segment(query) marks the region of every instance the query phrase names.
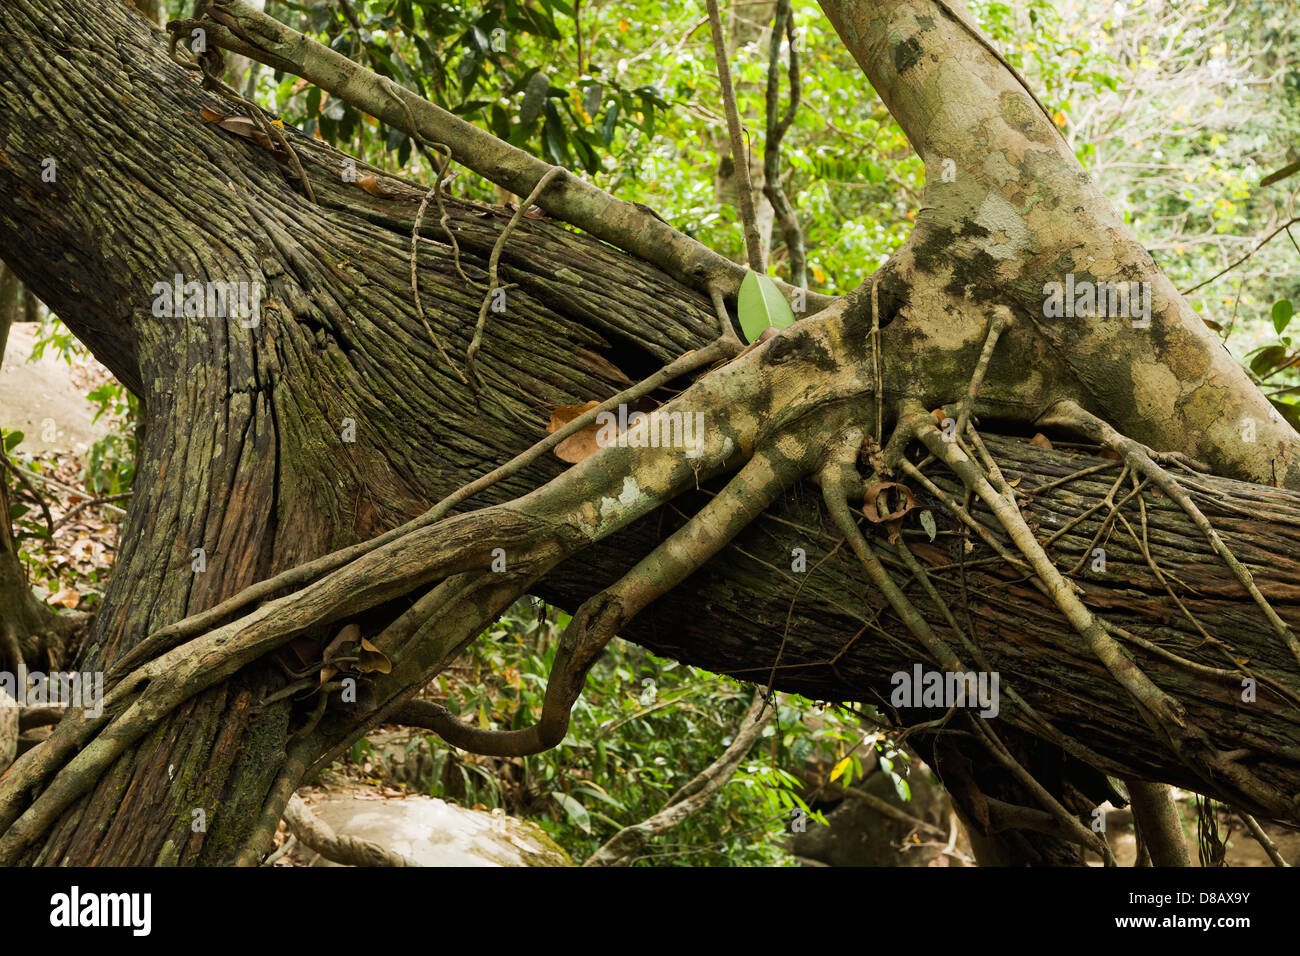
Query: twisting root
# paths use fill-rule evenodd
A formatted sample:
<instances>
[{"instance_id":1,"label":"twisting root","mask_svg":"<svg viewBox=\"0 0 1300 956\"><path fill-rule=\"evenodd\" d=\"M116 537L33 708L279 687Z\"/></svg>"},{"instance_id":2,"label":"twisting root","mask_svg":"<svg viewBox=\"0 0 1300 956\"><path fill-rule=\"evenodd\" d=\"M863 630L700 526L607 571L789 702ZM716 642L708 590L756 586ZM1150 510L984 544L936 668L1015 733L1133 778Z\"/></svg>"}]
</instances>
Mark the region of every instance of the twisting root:
<instances>
[{"instance_id":1,"label":"twisting root","mask_svg":"<svg viewBox=\"0 0 1300 956\"><path fill-rule=\"evenodd\" d=\"M475 369L476 358L481 346L489 309L498 287L498 275L499 261L506 242L527 210L533 206L547 186L558 177L568 173L563 166L552 166L539 180L529 195L519 205L494 245L489 258L487 290L481 303L472 339L466 353L466 369L471 387L477 395L480 387Z\"/></svg>"},{"instance_id":2,"label":"twisting root","mask_svg":"<svg viewBox=\"0 0 1300 956\"><path fill-rule=\"evenodd\" d=\"M466 377L450 358L428 322L420 297L417 267L417 254L420 228L430 199L436 197L440 215L440 224L451 241L455 266L468 285L469 281L461 267L458 243L448 224L448 219L441 193L444 178L451 165L451 155L448 147L442 146L447 151L444 163L438 169L435 183L420 203L412 229L410 259L410 282L417 313L432 343L447 364L464 384L469 385Z\"/></svg>"},{"instance_id":3,"label":"twisting root","mask_svg":"<svg viewBox=\"0 0 1300 956\"><path fill-rule=\"evenodd\" d=\"M1074 428L1101 442L1123 456L1130 466L1151 480L1187 514L1261 610L1276 634L1281 638L1296 659L1300 663L1300 644L1291 628L1281 619L1257 587L1249 570L1237 560L1204 515L1171 474L1153 460L1152 453L1139 443L1122 435L1106 422L1087 411L1073 401L1064 401L1056 404L1038 419L1039 424Z\"/></svg>"},{"instance_id":4,"label":"twisting root","mask_svg":"<svg viewBox=\"0 0 1300 956\"><path fill-rule=\"evenodd\" d=\"M565 630L549 676L541 717L534 726L514 731L486 731L463 722L439 705L425 706L429 726L449 744L479 754L494 756L524 756L557 746L567 733L572 707L581 692L587 674L617 631L651 602L677 585L725 546L778 497L800 473L787 461L759 452L689 522L664 541L617 582L584 603Z\"/></svg>"}]
</instances>

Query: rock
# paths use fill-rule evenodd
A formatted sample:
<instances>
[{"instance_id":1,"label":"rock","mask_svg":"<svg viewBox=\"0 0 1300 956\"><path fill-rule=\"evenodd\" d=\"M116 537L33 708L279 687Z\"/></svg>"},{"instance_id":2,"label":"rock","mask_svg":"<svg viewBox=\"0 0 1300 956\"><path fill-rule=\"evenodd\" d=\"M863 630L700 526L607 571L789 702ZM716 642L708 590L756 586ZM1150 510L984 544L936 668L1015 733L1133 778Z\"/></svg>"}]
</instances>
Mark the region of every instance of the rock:
<instances>
[{"instance_id":1,"label":"rock","mask_svg":"<svg viewBox=\"0 0 1300 956\"><path fill-rule=\"evenodd\" d=\"M500 810L488 811L468 810L435 798L420 796L386 799L370 799L348 796L329 796L309 802L310 810L337 833L372 841L428 866L574 866L567 854L538 825L509 816ZM313 865L321 866L337 865L321 859Z\"/></svg>"}]
</instances>

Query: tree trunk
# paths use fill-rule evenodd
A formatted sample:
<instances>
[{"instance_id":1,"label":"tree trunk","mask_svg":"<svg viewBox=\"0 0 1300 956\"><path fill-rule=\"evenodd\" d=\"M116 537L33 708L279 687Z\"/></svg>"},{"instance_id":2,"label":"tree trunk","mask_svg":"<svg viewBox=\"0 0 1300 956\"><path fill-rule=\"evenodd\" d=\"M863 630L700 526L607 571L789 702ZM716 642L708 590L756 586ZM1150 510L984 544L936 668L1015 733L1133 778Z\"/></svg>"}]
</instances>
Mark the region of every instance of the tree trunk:
<instances>
[{"instance_id":1,"label":"tree trunk","mask_svg":"<svg viewBox=\"0 0 1300 956\"><path fill-rule=\"evenodd\" d=\"M540 439L552 408L606 398L717 335L707 286L734 291L737 274L701 251L623 217L570 176L539 200L608 240L639 247L644 259L551 223L522 219L503 248L506 313L490 313L474 393L460 371L480 304L488 260L509 211L445 199L459 264L431 202L420 226L419 293L436 348L413 301L409 241L425 190L378 173L372 191L344 179L341 154L289 131L317 201L308 203L285 155L203 121L200 111L231 109L164 56L165 38L116 4L8 0L0 51L0 256L143 401L146 424L120 558L79 669L104 670L158 631L281 571L394 528ZM110 733L86 749L71 718L0 783L0 858L48 864L200 864L232 861L267 817L275 821L294 783L394 708L525 588L576 610L717 496L749 488L712 480L758 449L761 427L802 420L763 387L815 406L814 426L837 434L861 411L870 295L854 295L780 339L701 380L688 395L718 417L703 464L609 449L570 470L550 454L485 491L474 510L409 539L223 627L233 636L264 626L267 652L296 637L328 642L350 621L368 635L390 635L430 598L446 603L438 630L384 646L395 665L350 712L263 701L285 686L284 665L262 654L237 667L179 650L187 688L143 736ZM1071 812L1084 813L1109 794L1102 772L1187 785L1271 818L1300 818L1295 693L1300 667L1177 504L1147 495L1141 531L1165 578L1118 532L1106 542L1106 571L1081 575L1082 599L1133 638L1125 648L1182 705L1186 728L1250 766L1256 786L1177 755L1047 597L922 493L939 526L935 543L909 523L905 536L940 596L968 622L983 660L1033 708L1007 705L993 725ZM1026 157L1019 168L1092 216L1082 227L1114 246L1114 269L1156 278L1155 334L1125 338L1032 319L1045 265L1023 229L1074 248L1044 201L1014 224L976 171L944 195L971 214L958 232L923 212L916 234L882 279L890 421L905 397L939 406L960 396L982 345L990 293L963 280L997 271L1021 300L1019 322L990 366L980 414L1026 422L1066 395L1149 443L1203 457L1230 476L1298 485L1297 441L1233 364L1201 336L1185 305L1073 168L1067 176ZM698 572L618 630L662 654L820 699L867 701L904 726L944 716L924 708L891 708L891 674L940 664L861 569L807 486L795 485ZM933 82L910 73L942 70L908 51L950 46L1008 114L990 135L1069 165L992 58L952 21L900 20L908 5L856 21L853 4L828 4L828 14L929 163L943 122L919 130ZM1192 492L1285 623L1300 627L1300 563L1294 558L1300 494L1204 477ZM1034 489L1101 462L988 438L1040 538L1098 502L1117 474L1087 474L1034 495ZM911 738L930 748L950 790L970 779L963 816L993 826L976 793L1023 797L1014 778L933 727ZM157 289L182 281L261 283L262 320L156 315ZM527 162L448 140L459 161L496 170L499 184L525 196L537 179ZM871 542L935 630L952 629L895 546L875 535ZM1103 510L1052 544L1063 567L1090 556ZM1192 394L1259 418L1255 445L1215 423L1211 407ZM982 505L973 515L1004 551L1012 538ZM404 126L401 105L374 94L373 111ZM488 576L487 546L509 554L509 574ZM811 454L771 466L797 480L817 457ZM1059 750L1059 736L1087 742L1088 763ZM1021 238L1009 245L981 222L992 215ZM454 556L435 568L419 559L417 545ZM1259 677L1258 703L1242 704L1241 681ZM807 551L807 576L789 572L794 548ZM935 486L960 499L957 479L934 473ZM432 118L411 101L416 123L430 140ZM1189 616L1230 641L1203 642ZM57 159L55 181L41 179L43 159ZM1184 615L1164 584L1177 581ZM988 153L962 134L952 144ZM1137 529L1136 499L1123 512Z\"/></svg>"}]
</instances>

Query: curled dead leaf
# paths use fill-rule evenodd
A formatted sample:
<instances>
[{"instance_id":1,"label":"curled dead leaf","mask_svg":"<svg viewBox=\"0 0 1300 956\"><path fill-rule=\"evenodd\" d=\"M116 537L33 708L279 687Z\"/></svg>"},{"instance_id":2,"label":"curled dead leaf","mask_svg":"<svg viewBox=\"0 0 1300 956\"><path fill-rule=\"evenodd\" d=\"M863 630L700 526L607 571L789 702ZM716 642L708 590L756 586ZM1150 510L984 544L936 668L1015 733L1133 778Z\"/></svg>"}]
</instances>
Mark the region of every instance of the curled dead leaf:
<instances>
[{"instance_id":1,"label":"curled dead leaf","mask_svg":"<svg viewBox=\"0 0 1300 956\"><path fill-rule=\"evenodd\" d=\"M361 648L357 667L364 673L374 673L387 674L391 672L392 666L390 659L378 648L369 641L363 637L360 643Z\"/></svg>"},{"instance_id":2,"label":"curled dead leaf","mask_svg":"<svg viewBox=\"0 0 1300 956\"><path fill-rule=\"evenodd\" d=\"M375 176L373 174L360 177L356 180L357 185L369 194L379 198L393 198L396 194L382 186L377 180Z\"/></svg>"},{"instance_id":3,"label":"curled dead leaf","mask_svg":"<svg viewBox=\"0 0 1300 956\"><path fill-rule=\"evenodd\" d=\"M907 486L897 482L878 482L865 488L862 510L865 516L874 523L879 523L899 520L911 510L918 506L911 491ZM876 502L880 494L890 488L900 489L905 497L905 503L898 509L881 515L878 510Z\"/></svg>"},{"instance_id":4,"label":"curled dead leaf","mask_svg":"<svg viewBox=\"0 0 1300 956\"><path fill-rule=\"evenodd\" d=\"M1046 436L1041 433L1037 433L1030 439L1029 444L1047 450L1053 450L1054 447L1051 441Z\"/></svg>"}]
</instances>

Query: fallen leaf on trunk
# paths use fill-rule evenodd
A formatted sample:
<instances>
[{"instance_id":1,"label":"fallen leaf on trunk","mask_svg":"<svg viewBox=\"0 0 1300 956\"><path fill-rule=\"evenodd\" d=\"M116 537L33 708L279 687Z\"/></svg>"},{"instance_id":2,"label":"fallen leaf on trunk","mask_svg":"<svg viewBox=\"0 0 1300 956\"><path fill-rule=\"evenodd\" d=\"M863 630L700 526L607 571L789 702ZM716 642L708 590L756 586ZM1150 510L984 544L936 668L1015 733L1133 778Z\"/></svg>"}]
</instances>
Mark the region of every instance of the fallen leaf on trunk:
<instances>
[{"instance_id":1,"label":"fallen leaf on trunk","mask_svg":"<svg viewBox=\"0 0 1300 956\"><path fill-rule=\"evenodd\" d=\"M388 190L379 183L374 175L372 174L361 177L356 180L357 185L369 194L381 198L393 198L396 194Z\"/></svg>"},{"instance_id":2,"label":"fallen leaf on trunk","mask_svg":"<svg viewBox=\"0 0 1300 956\"><path fill-rule=\"evenodd\" d=\"M596 422L592 423L559 443L553 451L556 456L569 463L578 463L598 451L597 436L600 429ZM580 416L598 406L600 402L593 400L582 405L570 406L559 406L553 410L547 432L552 434L561 429Z\"/></svg>"}]
</instances>

